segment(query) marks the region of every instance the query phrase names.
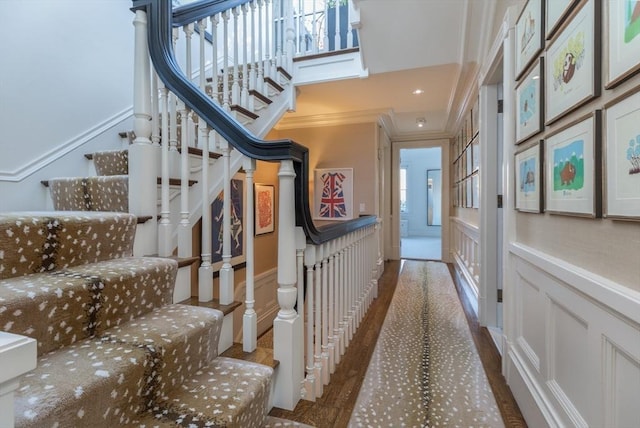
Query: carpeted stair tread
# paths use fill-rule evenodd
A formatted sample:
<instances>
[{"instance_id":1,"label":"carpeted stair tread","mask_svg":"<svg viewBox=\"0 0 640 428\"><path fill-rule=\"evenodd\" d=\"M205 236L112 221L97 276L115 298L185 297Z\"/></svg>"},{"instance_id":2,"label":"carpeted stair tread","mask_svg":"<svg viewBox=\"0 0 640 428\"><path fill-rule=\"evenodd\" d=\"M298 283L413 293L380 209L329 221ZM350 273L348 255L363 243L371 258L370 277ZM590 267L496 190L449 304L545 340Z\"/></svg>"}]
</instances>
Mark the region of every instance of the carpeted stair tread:
<instances>
[{"instance_id":1,"label":"carpeted stair tread","mask_svg":"<svg viewBox=\"0 0 640 428\"><path fill-rule=\"evenodd\" d=\"M109 329L102 337L113 342L148 345L153 347L157 361L155 371L154 387L152 399L165 396L175 389L188 378L211 363L217 356L217 343L219 338L223 320L223 314L215 310L184 305L176 304L162 307L120 326Z\"/></svg>"},{"instance_id":2,"label":"carpeted stair tread","mask_svg":"<svg viewBox=\"0 0 640 428\"><path fill-rule=\"evenodd\" d=\"M63 427L109 427L129 421L131 416L143 410L144 399L152 369L149 350L144 347L118 343L111 343L96 339L89 339L48 354L40 358L36 369L22 377L15 395L15 411L16 427L33 428L58 426Z\"/></svg>"},{"instance_id":3,"label":"carpeted stair tread","mask_svg":"<svg viewBox=\"0 0 640 428\"><path fill-rule=\"evenodd\" d=\"M38 355L43 354L86 338L98 335L110 327L116 326L171 302L173 286L177 272L177 263L170 259L131 257L110 260L77 266L48 273L33 274L10 279L0 280L0 325L4 331L28 336L38 340Z\"/></svg>"},{"instance_id":4,"label":"carpeted stair tread","mask_svg":"<svg viewBox=\"0 0 640 428\"><path fill-rule=\"evenodd\" d=\"M245 428L262 427L266 421L270 385L273 371L270 367L223 357L218 357L212 364L189 379L151 410L155 417L164 422L174 422L183 426L212 426L239 427Z\"/></svg>"},{"instance_id":5,"label":"carpeted stair tread","mask_svg":"<svg viewBox=\"0 0 640 428\"><path fill-rule=\"evenodd\" d=\"M91 157L94 163L95 170L97 175L101 176L124 175L128 175L128 150L109 150L105 151L94 152Z\"/></svg>"},{"instance_id":6,"label":"carpeted stair tread","mask_svg":"<svg viewBox=\"0 0 640 428\"><path fill-rule=\"evenodd\" d=\"M109 176L75 177L60 177L48 179L48 185L55 210L124 212L128 212L128 187L129 181L127 175L113 175Z\"/></svg>"},{"instance_id":7,"label":"carpeted stair tread","mask_svg":"<svg viewBox=\"0 0 640 428\"><path fill-rule=\"evenodd\" d=\"M130 214L122 213L58 212L15 212L0 215L0 279L11 278L36 273L68 268L73 266L129 256L132 254L136 225L136 217Z\"/></svg>"}]
</instances>

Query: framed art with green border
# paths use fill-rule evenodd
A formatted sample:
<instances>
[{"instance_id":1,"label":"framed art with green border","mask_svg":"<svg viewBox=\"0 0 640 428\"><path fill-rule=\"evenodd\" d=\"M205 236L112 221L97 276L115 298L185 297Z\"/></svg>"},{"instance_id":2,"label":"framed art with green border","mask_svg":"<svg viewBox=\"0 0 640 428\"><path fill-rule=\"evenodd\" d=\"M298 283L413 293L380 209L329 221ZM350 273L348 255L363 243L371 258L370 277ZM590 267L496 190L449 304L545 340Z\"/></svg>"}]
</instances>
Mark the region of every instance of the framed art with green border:
<instances>
[{"instance_id":1,"label":"framed art with green border","mask_svg":"<svg viewBox=\"0 0 640 428\"><path fill-rule=\"evenodd\" d=\"M633 220L640 220L640 92L636 92L624 95L621 99L614 100L612 105L605 109L606 148L604 152L605 162L605 217Z\"/></svg>"},{"instance_id":2,"label":"framed art with green border","mask_svg":"<svg viewBox=\"0 0 640 428\"><path fill-rule=\"evenodd\" d=\"M575 215L596 218L602 216L601 191L601 174L602 170L600 161L601 121L601 110L596 110L593 114L579 119L547 137L544 150L544 175L545 211L557 214Z\"/></svg>"}]
</instances>

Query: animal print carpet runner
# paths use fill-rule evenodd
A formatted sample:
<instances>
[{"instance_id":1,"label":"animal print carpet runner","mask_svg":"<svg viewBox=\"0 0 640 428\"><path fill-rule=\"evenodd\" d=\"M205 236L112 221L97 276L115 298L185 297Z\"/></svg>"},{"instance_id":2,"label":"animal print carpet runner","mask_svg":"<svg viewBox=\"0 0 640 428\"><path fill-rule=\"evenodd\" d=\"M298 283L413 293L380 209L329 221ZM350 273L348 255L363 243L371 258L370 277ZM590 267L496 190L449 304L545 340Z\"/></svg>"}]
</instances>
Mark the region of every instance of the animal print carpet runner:
<instances>
[{"instance_id":1,"label":"animal print carpet runner","mask_svg":"<svg viewBox=\"0 0 640 428\"><path fill-rule=\"evenodd\" d=\"M468 325L447 267L444 263L412 261L405 261L399 278L397 287L375 348L350 421L349 426L410 427L464 426L471 427L503 427L504 425L471 336Z\"/></svg>"}]
</instances>

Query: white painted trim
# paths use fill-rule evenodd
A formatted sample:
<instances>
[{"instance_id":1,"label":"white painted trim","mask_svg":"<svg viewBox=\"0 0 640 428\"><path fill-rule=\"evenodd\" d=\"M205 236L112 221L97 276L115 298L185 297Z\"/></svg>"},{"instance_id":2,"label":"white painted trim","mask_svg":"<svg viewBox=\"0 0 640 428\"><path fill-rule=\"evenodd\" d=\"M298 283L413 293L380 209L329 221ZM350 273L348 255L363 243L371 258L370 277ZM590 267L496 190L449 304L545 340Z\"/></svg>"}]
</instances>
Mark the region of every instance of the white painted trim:
<instances>
[{"instance_id":1,"label":"white painted trim","mask_svg":"<svg viewBox=\"0 0 640 428\"><path fill-rule=\"evenodd\" d=\"M254 276L254 295L256 299L254 304L254 308L258 316L257 323L258 326L257 331L258 336L265 332L269 328L273 325L273 321L280 309L276 298L276 293L278 288L277 277L277 267L273 268ZM238 310L242 309L242 314L244 314L246 295L246 281L242 281L236 286L234 294L234 300L239 301L243 303ZM242 343L242 323L239 321L238 326L240 327L234 336L234 342ZM272 300L267 302L259 300L262 290L267 290L265 294L273 296ZM270 287L273 292L268 293Z\"/></svg>"},{"instance_id":2,"label":"white painted trim","mask_svg":"<svg viewBox=\"0 0 640 428\"><path fill-rule=\"evenodd\" d=\"M279 121L275 127L276 130L293 129L307 127L314 127L370 122L377 122L379 118L390 113L391 109L385 108L380 109L374 109L350 112L332 113L303 116L286 117Z\"/></svg>"},{"instance_id":3,"label":"white painted trim","mask_svg":"<svg viewBox=\"0 0 640 428\"><path fill-rule=\"evenodd\" d=\"M515 373L510 372L508 378L508 382L511 386L511 376L517 375L526 388L537 407L527 411L527 408L530 407L530 403L523 403L520 399L518 403L528 424L532 423L531 418L527 416L533 412L539 412L543 417L548 426L555 427L560 427L564 426L561 419L542 390L535 379L535 375L531 373L523 359L516 348L511 347L508 352L508 363L515 369Z\"/></svg>"},{"instance_id":4,"label":"white painted trim","mask_svg":"<svg viewBox=\"0 0 640 428\"><path fill-rule=\"evenodd\" d=\"M605 305L608 310L615 312L640 326L640 292L630 289L611 280L527 246L519 243L510 243L510 252L559 280L568 284L577 291L583 294L593 302L601 306Z\"/></svg>"},{"instance_id":5,"label":"white painted trim","mask_svg":"<svg viewBox=\"0 0 640 428\"><path fill-rule=\"evenodd\" d=\"M0 181L19 182L34 173L95 138L109 130L124 120L132 116L133 112L133 108L129 107L83 133L54 148L43 154L34 160L11 171L0 171Z\"/></svg>"},{"instance_id":6,"label":"white painted trim","mask_svg":"<svg viewBox=\"0 0 640 428\"><path fill-rule=\"evenodd\" d=\"M442 187L443 189L441 218L446 219L450 217L450 192L445 190L451 187L450 178L449 140L442 138L441 139L410 141L391 141L391 178L390 182L392 186L397 186L399 182L400 158L400 150L404 149L441 147L441 152ZM400 260L400 217L399 213L400 209L399 192L391 189L391 196L392 212L397 215L391 215L386 226L390 228L391 246L392 254L386 255L389 259L396 260ZM441 246L442 262L450 262L450 228L448 222L442 221Z\"/></svg>"}]
</instances>

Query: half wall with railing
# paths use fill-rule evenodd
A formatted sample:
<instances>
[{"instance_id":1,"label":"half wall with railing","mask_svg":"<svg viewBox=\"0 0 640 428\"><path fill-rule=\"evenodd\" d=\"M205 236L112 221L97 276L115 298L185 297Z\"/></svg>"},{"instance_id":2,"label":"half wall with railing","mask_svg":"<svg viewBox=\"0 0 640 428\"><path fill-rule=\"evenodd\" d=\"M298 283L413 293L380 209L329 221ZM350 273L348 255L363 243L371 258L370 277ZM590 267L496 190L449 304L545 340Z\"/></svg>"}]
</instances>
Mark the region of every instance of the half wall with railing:
<instances>
[{"instance_id":1,"label":"half wall with railing","mask_svg":"<svg viewBox=\"0 0 640 428\"><path fill-rule=\"evenodd\" d=\"M253 280L254 273L253 222L253 178L257 161L278 162L278 201L277 296L279 311L274 322L274 358L279 361L275 384L274 406L292 410L300 398L312 400L321 395L377 290L377 279L381 273L379 223L374 215L317 226L312 220L309 204L309 153L306 147L289 140L268 141L247 129L266 111L280 105L282 113L291 106L290 98L295 96L292 60L297 55L357 45L355 29L339 30L339 25L342 5L322 2L324 12L313 9L316 1L258 0L200 1L173 9L170 1L133 0L136 47L134 90L134 130L136 137L130 148L130 211L141 216L156 213L156 176L161 177L160 215L155 232L152 227L139 238L148 242L146 249L156 246L159 255L169 255L176 250L179 256L191 256L193 223L202 220L198 299L207 302L217 293L221 305L231 303L234 295L234 271L231 261L234 232L231 177L242 168L245 178L247 216L244 226L246 241L246 296L243 320L243 348L247 353L255 349L257 332ZM222 262L219 272L219 290L212 290L212 202L221 191L224 197L222 219ZM170 177L180 175L180 190L170 187ZM332 27L329 18L331 8L336 9ZM319 17L322 12L325 21L322 27ZM188 180L197 181L190 189Z\"/></svg>"}]
</instances>

